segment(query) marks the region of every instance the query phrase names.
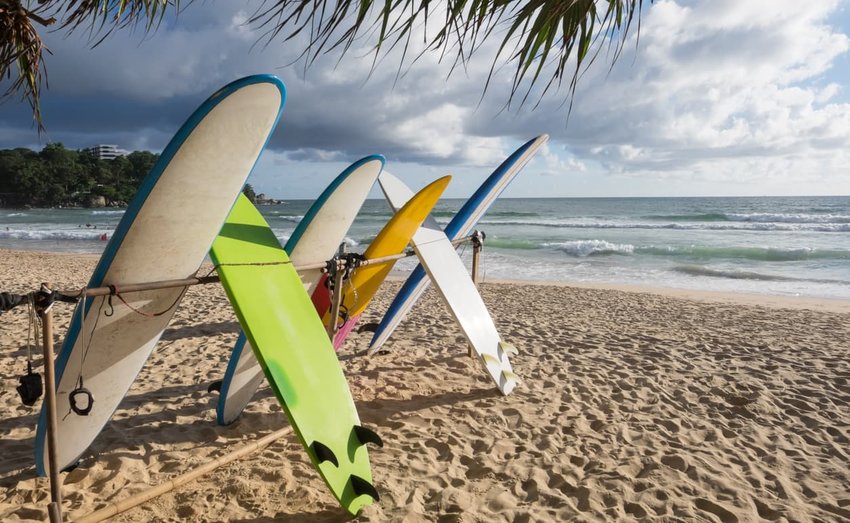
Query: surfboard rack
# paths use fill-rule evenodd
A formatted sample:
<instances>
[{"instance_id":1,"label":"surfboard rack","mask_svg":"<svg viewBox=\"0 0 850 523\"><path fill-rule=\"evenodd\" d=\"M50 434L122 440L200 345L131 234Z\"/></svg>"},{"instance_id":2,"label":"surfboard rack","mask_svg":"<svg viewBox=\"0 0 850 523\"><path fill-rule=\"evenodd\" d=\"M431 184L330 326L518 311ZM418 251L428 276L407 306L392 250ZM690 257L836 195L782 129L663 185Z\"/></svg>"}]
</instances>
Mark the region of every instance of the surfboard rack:
<instances>
[{"instance_id":1,"label":"surfboard rack","mask_svg":"<svg viewBox=\"0 0 850 523\"><path fill-rule=\"evenodd\" d=\"M57 301L68 303L74 303L85 297L107 296L126 293L209 284L220 282L219 276L211 274L206 276L143 283L125 284L70 290L52 290L49 283L42 283L40 289L36 293L36 309L42 324L45 406L47 417L47 440L48 462L51 496L51 501L48 505L48 513L51 523L62 522L62 500L60 472L56 466L56 450L58 446L56 396L56 381L54 355L52 306ZM370 482L356 476L351 476L352 486L356 493L370 495L377 501L380 497ZM397 260L416 255L411 248L401 254L357 261L359 266L389 263ZM298 271L317 269L327 272L333 263L338 267L345 266L345 259L338 258L333 260L295 266ZM324 445L315 441L312 447L318 458L320 452L325 458L320 461L330 461L338 467L338 461L332 451ZM126 509L110 507L89 515L98 518L91 521L101 521L100 515L109 513L110 517ZM456 246L473 240L472 235L451 241ZM362 442L380 444L370 439L365 433ZM218 390L214 381L208 388L210 392ZM141 504L142 500L134 504L123 503L127 508ZM151 499L155 494L144 499ZM321 447L329 452L324 452Z\"/></svg>"},{"instance_id":2,"label":"surfboard rack","mask_svg":"<svg viewBox=\"0 0 850 523\"><path fill-rule=\"evenodd\" d=\"M363 426L357 426L356 424L353 428L353 431L357 439L360 443L364 445L370 443L377 445L379 447L383 447L383 442L379 435L375 432L368 428Z\"/></svg>"},{"instance_id":3,"label":"surfboard rack","mask_svg":"<svg viewBox=\"0 0 850 523\"><path fill-rule=\"evenodd\" d=\"M352 487L356 495L367 495L371 497L376 501L380 501L380 497L377 491L372 484L368 481L355 475L351 475L350 480Z\"/></svg>"}]
</instances>

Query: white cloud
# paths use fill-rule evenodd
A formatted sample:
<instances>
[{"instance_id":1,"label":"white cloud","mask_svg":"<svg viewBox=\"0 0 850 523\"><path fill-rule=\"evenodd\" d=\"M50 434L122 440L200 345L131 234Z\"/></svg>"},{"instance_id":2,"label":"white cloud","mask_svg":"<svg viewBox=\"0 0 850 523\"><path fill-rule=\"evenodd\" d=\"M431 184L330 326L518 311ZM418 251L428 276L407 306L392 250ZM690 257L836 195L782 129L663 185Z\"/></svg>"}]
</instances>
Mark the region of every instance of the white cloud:
<instances>
[{"instance_id":1,"label":"white cloud","mask_svg":"<svg viewBox=\"0 0 850 523\"><path fill-rule=\"evenodd\" d=\"M431 166L464 166L486 171L495 167L516 144L546 131L552 138L542 160L528 167L557 176L563 172L593 174L616 173L657 181L662 190L669 179L728 187L761 184L769 192L783 192L803 183L802 192L820 192L818 186L850 193L850 138L850 104L837 102L847 86L822 80L839 57L849 52L850 40L829 22L841 5L835 0L790 1L660 1L644 9L638 48L632 39L612 71L604 54L581 79L569 120L563 92L543 100L535 111L529 106L503 111L514 68L510 65L496 71L487 96L480 98L496 42L484 46L465 70L458 70L446 81L450 63L440 63L438 53L427 53L397 76L400 48L381 60L373 70L369 47L353 48L341 62L336 54L320 57L306 73L302 62L291 65L303 50L304 39L256 44L262 33L244 24L259 3L209 2L189 5L176 21L147 38L119 32L93 51L81 37L47 36L54 55L49 61L50 96L71 105L52 109L54 118L62 123L50 132L61 141L90 141L103 134L119 132L131 144L162 145L180 120L209 93L239 76L272 71L286 80L289 95L280 130L270 146L292 161L340 164L379 151L391 161ZM91 97L107 99L102 108L89 100L84 128L78 117L62 120L60 110L74 115L71 106ZM32 143L34 132L28 119L23 119L18 144ZM14 141L11 122L0 117L4 144ZM127 112L117 128L115 103Z\"/></svg>"}]
</instances>

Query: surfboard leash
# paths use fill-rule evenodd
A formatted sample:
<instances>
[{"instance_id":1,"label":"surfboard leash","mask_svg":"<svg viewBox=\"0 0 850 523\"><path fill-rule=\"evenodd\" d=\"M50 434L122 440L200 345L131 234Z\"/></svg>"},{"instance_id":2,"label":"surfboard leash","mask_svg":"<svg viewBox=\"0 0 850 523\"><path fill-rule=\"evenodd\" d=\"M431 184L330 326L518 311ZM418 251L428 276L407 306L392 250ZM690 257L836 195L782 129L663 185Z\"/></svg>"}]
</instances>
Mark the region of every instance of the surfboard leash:
<instances>
[{"instance_id":1,"label":"surfboard leash","mask_svg":"<svg viewBox=\"0 0 850 523\"><path fill-rule=\"evenodd\" d=\"M29 322L28 326L27 343L27 373L19 378L20 384L16 389L20 396L22 403L27 406L32 406L43 393L43 386L40 373L33 372L32 357L32 353L33 345L36 350L39 350L40 329L41 325L39 317L36 311L35 298L32 292L26 295L26 301L28 309L28 318Z\"/></svg>"},{"instance_id":2,"label":"surfboard leash","mask_svg":"<svg viewBox=\"0 0 850 523\"><path fill-rule=\"evenodd\" d=\"M161 316L172 310L180 301L187 291L188 287L184 286L181 291L172 303L166 308L158 312L150 313L139 309L127 302L116 285L109 285L110 292L108 299L109 311L104 313L105 316L110 317L114 314L114 308L112 302L112 297L115 296L126 306L132 311L142 316L151 318Z\"/></svg>"}]
</instances>

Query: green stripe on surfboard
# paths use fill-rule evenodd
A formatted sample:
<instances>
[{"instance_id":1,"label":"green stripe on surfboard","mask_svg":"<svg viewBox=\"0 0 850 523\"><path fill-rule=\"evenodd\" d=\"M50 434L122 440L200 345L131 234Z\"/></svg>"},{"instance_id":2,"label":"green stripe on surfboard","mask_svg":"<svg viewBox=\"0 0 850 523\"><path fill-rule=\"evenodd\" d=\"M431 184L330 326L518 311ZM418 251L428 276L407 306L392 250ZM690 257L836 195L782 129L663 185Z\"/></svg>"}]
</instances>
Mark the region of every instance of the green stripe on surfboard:
<instances>
[{"instance_id":1,"label":"green stripe on surfboard","mask_svg":"<svg viewBox=\"0 0 850 523\"><path fill-rule=\"evenodd\" d=\"M367 450L358 438L355 429L360 423L348 385L324 328L298 275L268 224L247 198L241 195L209 253L242 327L270 384L313 463L341 505L353 514L372 502L371 496L354 492L363 492L363 481L371 485L371 473ZM336 459L328 459L328 449Z\"/></svg>"}]
</instances>

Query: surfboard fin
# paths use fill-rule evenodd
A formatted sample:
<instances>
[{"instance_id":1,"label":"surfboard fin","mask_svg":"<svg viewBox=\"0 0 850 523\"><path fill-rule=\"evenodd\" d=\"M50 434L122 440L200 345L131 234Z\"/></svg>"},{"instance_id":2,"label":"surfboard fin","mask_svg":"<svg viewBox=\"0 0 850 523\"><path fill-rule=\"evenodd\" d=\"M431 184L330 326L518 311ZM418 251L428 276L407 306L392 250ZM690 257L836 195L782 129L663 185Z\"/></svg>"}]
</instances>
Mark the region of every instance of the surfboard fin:
<instances>
[{"instance_id":1,"label":"surfboard fin","mask_svg":"<svg viewBox=\"0 0 850 523\"><path fill-rule=\"evenodd\" d=\"M375 322L371 322L369 323L363 324L362 326L358 328L357 332L359 333L366 332L370 332L375 333L379 325L379 323Z\"/></svg>"},{"instance_id":2,"label":"surfboard fin","mask_svg":"<svg viewBox=\"0 0 850 523\"><path fill-rule=\"evenodd\" d=\"M518 383L520 382L519 376L514 373L514 372L507 370L503 370L502 369L501 374L506 380L510 381L514 381Z\"/></svg>"},{"instance_id":3,"label":"surfboard fin","mask_svg":"<svg viewBox=\"0 0 850 523\"><path fill-rule=\"evenodd\" d=\"M500 341L498 346L501 351L505 354L512 355L517 355L518 351L516 347L512 344L506 342Z\"/></svg>"},{"instance_id":4,"label":"surfboard fin","mask_svg":"<svg viewBox=\"0 0 850 523\"><path fill-rule=\"evenodd\" d=\"M213 382L208 386L207 392L210 393L214 392L218 392L220 393L222 385L222 380L218 380Z\"/></svg>"},{"instance_id":5,"label":"surfboard fin","mask_svg":"<svg viewBox=\"0 0 850 523\"><path fill-rule=\"evenodd\" d=\"M376 501L380 501L380 497L377 491L371 483L361 477L354 475L350 475L350 481L355 494L360 495L368 495Z\"/></svg>"},{"instance_id":6,"label":"surfboard fin","mask_svg":"<svg viewBox=\"0 0 850 523\"><path fill-rule=\"evenodd\" d=\"M310 446L318 461L320 463L327 461L331 462L334 466L339 467L339 462L333 451L329 447L318 441L314 441Z\"/></svg>"},{"instance_id":7,"label":"surfboard fin","mask_svg":"<svg viewBox=\"0 0 850 523\"><path fill-rule=\"evenodd\" d=\"M355 434L359 442L364 445L368 443L373 443L379 447L383 447L383 442L379 435L370 429L363 426L354 425L353 429Z\"/></svg>"},{"instance_id":8,"label":"surfboard fin","mask_svg":"<svg viewBox=\"0 0 850 523\"><path fill-rule=\"evenodd\" d=\"M486 364L490 364L501 365L501 361L496 357L490 354L485 353L481 355L481 357L485 363Z\"/></svg>"}]
</instances>

